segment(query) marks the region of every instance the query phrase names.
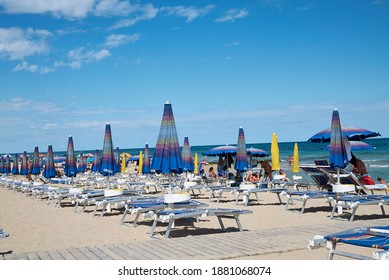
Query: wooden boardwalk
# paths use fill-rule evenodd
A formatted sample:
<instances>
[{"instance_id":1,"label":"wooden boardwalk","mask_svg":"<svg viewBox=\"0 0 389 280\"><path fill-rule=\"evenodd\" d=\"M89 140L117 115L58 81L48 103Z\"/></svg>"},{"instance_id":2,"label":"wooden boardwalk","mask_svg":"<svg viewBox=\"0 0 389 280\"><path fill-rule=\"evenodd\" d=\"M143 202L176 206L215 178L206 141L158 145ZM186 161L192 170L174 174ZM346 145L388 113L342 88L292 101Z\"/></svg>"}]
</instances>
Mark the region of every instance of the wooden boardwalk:
<instances>
[{"instance_id":1,"label":"wooden boardwalk","mask_svg":"<svg viewBox=\"0 0 389 280\"><path fill-rule=\"evenodd\" d=\"M322 235L349 229L355 227L372 225L376 226L389 224L389 219L380 219L372 221L360 221L339 223L331 226L327 224L301 227L279 228L251 231L219 233L164 239L163 238L157 239L152 238L146 241L122 244L115 244L100 246L75 248L71 248L64 250L33 252L29 252L17 254L6 254L0 255L0 259L7 260L167 260L171 259L194 260L208 259L213 260L229 259L243 257L307 249L308 242L314 235L318 234Z\"/></svg>"}]
</instances>

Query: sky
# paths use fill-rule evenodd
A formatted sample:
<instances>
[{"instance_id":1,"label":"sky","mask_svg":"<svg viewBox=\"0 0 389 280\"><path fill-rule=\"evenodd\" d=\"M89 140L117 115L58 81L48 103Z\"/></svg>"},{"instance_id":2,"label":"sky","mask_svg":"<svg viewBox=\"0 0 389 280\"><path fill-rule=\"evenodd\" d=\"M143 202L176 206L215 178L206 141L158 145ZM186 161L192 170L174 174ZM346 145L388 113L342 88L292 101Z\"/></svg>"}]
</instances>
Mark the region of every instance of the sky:
<instances>
[{"instance_id":1,"label":"sky","mask_svg":"<svg viewBox=\"0 0 389 280\"><path fill-rule=\"evenodd\" d=\"M68 136L72 134L75 150L102 149L105 125L111 123L113 145L123 149L144 147L145 143L155 147L161 123L164 105L168 100L172 105L180 146L187 135L191 146L236 144L240 127L244 128L246 143L270 143L272 133L277 133L279 142L305 141L320 130L330 127L332 110L338 108L342 124L361 127L380 132L383 137L389 137L389 0L250 0L246 1L218 0L131 1L119 0L0 0L0 153L33 152L35 145L44 152L50 144L57 151L66 151Z\"/></svg>"}]
</instances>

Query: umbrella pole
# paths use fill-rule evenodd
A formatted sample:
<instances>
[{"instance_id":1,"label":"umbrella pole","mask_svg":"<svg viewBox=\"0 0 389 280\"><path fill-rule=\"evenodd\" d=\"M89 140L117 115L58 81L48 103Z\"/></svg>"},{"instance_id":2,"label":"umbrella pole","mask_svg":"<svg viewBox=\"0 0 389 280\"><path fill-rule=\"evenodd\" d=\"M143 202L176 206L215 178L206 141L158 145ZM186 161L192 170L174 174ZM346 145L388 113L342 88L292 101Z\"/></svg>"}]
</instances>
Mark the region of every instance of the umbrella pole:
<instances>
[{"instance_id":1,"label":"umbrella pole","mask_svg":"<svg viewBox=\"0 0 389 280\"><path fill-rule=\"evenodd\" d=\"M340 170L341 169L337 168L337 184L340 184Z\"/></svg>"},{"instance_id":2,"label":"umbrella pole","mask_svg":"<svg viewBox=\"0 0 389 280\"><path fill-rule=\"evenodd\" d=\"M172 186L171 182L172 182L171 172L169 172L168 175L169 182L169 186L168 191L169 189L169 194L173 193L172 192Z\"/></svg>"}]
</instances>

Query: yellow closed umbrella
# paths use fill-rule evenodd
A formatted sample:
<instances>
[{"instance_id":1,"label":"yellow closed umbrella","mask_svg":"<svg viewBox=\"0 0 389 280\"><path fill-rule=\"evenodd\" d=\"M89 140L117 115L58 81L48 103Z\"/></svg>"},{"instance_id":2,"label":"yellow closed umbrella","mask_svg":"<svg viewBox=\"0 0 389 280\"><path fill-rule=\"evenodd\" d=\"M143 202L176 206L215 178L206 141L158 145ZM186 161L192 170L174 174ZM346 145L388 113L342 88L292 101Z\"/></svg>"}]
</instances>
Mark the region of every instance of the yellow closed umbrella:
<instances>
[{"instance_id":1,"label":"yellow closed umbrella","mask_svg":"<svg viewBox=\"0 0 389 280\"><path fill-rule=\"evenodd\" d=\"M199 174L198 165L198 155L199 154L195 153L194 162L194 174L198 175Z\"/></svg>"},{"instance_id":2,"label":"yellow closed umbrella","mask_svg":"<svg viewBox=\"0 0 389 280\"><path fill-rule=\"evenodd\" d=\"M126 158L127 160L126 154L122 154L121 156L122 156L121 171L123 173L127 172L126 171Z\"/></svg>"},{"instance_id":3,"label":"yellow closed umbrella","mask_svg":"<svg viewBox=\"0 0 389 280\"><path fill-rule=\"evenodd\" d=\"M294 146L293 160L292 167L292 172L297 173L299 172L299 158L298 149L298 145L299 144L295 143Z\"/></svg>"},{"instance_id":4,"label":"yellow closed umbrella","mask_svg":"<svg viewBox=\"0 0 389 280\"><path fill-rule=\"evenodd\" d=\"M143 164L143 154L141 150L139 156L139 161L138 165L139 163L138 172L140 174L142 174Z\"/></svg>"},{"instance_id":5,"label":"yellow closed umbrella","mask_svg":"<svg viewBox=\"0 0 389 280\"><path fill-rule=\"evenodd\" d=\"M271 149L271 153L272 169L275 170L280 170L280 159L278 141L277 134L275 133L272 134Z\"/></svg>"}]
</instances>

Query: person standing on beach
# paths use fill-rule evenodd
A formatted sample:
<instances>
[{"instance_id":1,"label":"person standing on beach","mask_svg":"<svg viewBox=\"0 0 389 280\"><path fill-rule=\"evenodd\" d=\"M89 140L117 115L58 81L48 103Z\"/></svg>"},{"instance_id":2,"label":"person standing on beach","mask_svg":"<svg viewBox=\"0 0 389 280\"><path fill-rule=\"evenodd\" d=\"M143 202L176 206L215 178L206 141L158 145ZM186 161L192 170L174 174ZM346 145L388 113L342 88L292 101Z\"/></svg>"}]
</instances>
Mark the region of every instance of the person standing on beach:
<instances>
[{"instance_id":1,"label":"person standing on beach","mask_svg":"<svg viewBox=\"0 0 389 280\"><path fill-rule=\"evenodd\" d=\"M361 184L366 185L375 185L375 183L373 179L368 175L366 167L363 161L355 157L353 153L351 153L352 159L351 157L350 163L352 164L353 168L352 167L352 172L359 176L359 180Z\"/></svg>"},{"instance_id":2,"label":"person standing on beach","mask_svg":"<svg viewBox=\"0 0 389 280\"><path fill-rule=\"evenodd\" d=\"M273 178L272 175L272 167L270 163L266 161L260 161L261 167L262 168L264 169L264 180L270 179L271 182Z\"/></svg>"}]
</instances>

